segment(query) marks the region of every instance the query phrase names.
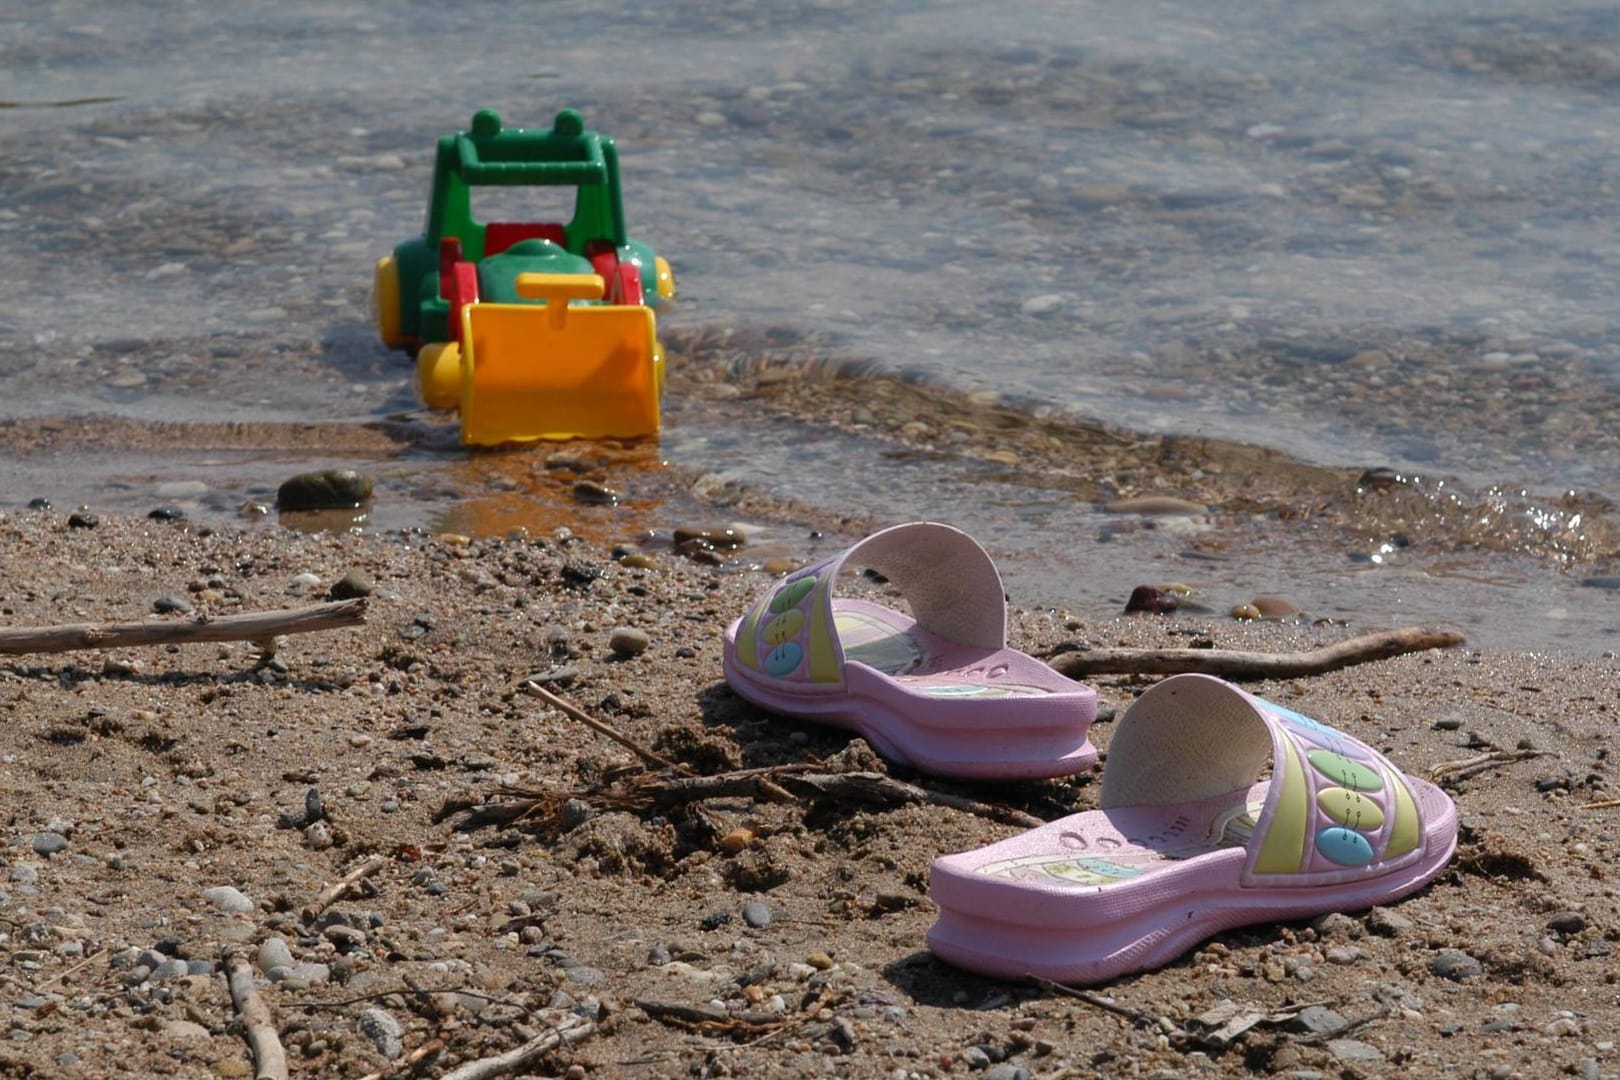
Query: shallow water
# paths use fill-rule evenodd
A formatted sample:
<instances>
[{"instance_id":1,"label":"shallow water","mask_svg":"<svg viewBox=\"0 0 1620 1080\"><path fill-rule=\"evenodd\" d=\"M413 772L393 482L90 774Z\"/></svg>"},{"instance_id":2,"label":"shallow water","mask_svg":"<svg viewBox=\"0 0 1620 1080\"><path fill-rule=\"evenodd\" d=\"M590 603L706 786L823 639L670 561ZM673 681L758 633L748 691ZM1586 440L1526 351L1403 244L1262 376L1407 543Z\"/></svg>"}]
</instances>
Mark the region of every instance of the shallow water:
<instances>
[{"instance_id":1,"label":"shallow water","mask_svg":"<svg viewBox=\"0 0 1620 1080\"><path fill-rule=\"evenodd\" d=\"M0 418L95 414L150 420L369 421L413 408L408 363L374 343L366 308L372 261L420 226L433 141L488 105L516 125L543 126L565 104L620 143L631 230L674 262L683 294L665 326L780 325L819 335L821 367L908 371L965 391L994 391L1032 414L1099 418L1137 431L1203 434L1274 447L1320 465L1375 467L1519 492L1567 524L1557 498L1569 489L1620 499L1620 342L1611 309L1620 281L1620 14L1609 4L1392 0L1349 7L1313 0L1265 3L768 3L691 1L601 12L595 4L547 3L533 25L513 24L510 7L291 3L232 12L199 4L58 4L0 15L0 268L14 298L0 308ZM724 472L808 503L880 516L940 516L993 536L1037 602L1101 611L1137 578L1172 577L1151 545L1095 545L1106 524L1096 510L1022 484L987 487L956 461L894 460L850 437L757 430L688 410L672 416L660 453L683 470ZM1579 587L1582 574L1612 572L1613 552L1587 551L1572 570L1526 543L1379 566L1277 528L1213 576L1217 592L1255 585L1310 597L1339 613L1452 612L1483 641L1602 650L1620 621L1613 592ZM216 507L276 485L304 455L268 452L230 461L32 461L8 483L14 505L35 494L112 506L177 481L217 482ZM452 444L411 457L371 524L490 521L471 507L501 502L500 521L581 512L536 486L485 479Z\"/></svg>"}]
</instances>

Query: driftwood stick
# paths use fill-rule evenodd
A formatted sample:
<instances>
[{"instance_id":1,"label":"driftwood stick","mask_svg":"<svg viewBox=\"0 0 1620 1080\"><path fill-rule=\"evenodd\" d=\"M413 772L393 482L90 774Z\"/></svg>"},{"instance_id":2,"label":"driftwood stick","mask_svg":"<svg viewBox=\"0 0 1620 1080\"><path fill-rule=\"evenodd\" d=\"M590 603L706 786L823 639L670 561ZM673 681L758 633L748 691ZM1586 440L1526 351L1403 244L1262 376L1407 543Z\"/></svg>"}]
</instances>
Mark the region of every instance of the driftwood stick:
<instances>
[{"instance_id":1,"label":"driftwood stick","mask_svg":"<svg viewBox=\"0 0 1620 1080\"><path fill-rule=\"evenodd\" d=\"M304 922L312 922L327 908L345 895L362 880L378 872L387 863L383 856L374 856L351 871L340 880L325 890L313 901L302 910L301 915Z\"/></svg>"},{"instance_id":2,"label":"driftwood stick","mask_svg":"<svg viewBox=\"0 0 1620 1080\"><path fill-rule=\"evenodd\" d=\"M363 624L367 603L366 598L355 598L301 609L195 619L183 622L144 622L101 624L71 624L49 627L0 629L0 655L65 652L78 650L164 644L233 641L269 642L277 635L309 632Z\"/></svg>"},{"instance_id":3,"label":"driftwood stick","mask_svg":"<svg viewBox=\"0 0 1620 1080\"><path fill-rule=\"evenodd\" d=\"M254 1080L288 1080L288 1069L284 1051L271 1012L257 992L251 965L241 953L230 952L224 958L229 989L233 1003L243 1022L245 1036L254 1060Z\"/></svg>"},{"instance_id":4,"label":"driftwood stick","mask_svg":"<svg viewBox=\"0 0 1620 1080\"><path fill-rule=\"evenodd\" d=\"M1420 651L1457 646L1465 642L1464 636L1454 632L1412 627L1357 636L1325 647L1292 653L1270 654L1242 650L1105 648L1063 653L1050 661L1052 668L1073 679L1102 674L1161 674L1203 673L1231 678L1290 678L1321 674L1354 665Z\"/></svg>"},{"instance_id":5,"label":"driftwood stick","mask_svg":"<svg viewBox=\"0 0 1620 1080\"><path fill-rule=\"evenodd\" d=\"M522 688L568 716L630 750L645 761L686 775L689 770L643 746L604 723L595 719L568 701L529 679L522 682Z\"/></svg>"},{"instance_id":6,"label":"driftwood stick","mask_svg":"<svg viewBox=\"0 0 1620 1080\"><path fill-rule=\"evenodd\" d=\"M1501 750L1493 749L1478 756L1438 764L1429 770L1430 779L1443 785L1467 779L1501 765L1542 756L1542 752L1532 749Z\"/></svg>"},{"instance_id":7,"label":"driftwood stick","mask_svg":"<svg viewBox=\"0 0 1620 1080\"><path fill-rule=\"evenodd\" d=\"M485 1080L518 1070L556 1047L581 1041L593 1034L596 1028L595 1023L577 1015L569 1014L560 1018L559 1022L540 1035L506 1053L469 1062L444 1075L441 1080Z\"/></svg>"}]
</instances>

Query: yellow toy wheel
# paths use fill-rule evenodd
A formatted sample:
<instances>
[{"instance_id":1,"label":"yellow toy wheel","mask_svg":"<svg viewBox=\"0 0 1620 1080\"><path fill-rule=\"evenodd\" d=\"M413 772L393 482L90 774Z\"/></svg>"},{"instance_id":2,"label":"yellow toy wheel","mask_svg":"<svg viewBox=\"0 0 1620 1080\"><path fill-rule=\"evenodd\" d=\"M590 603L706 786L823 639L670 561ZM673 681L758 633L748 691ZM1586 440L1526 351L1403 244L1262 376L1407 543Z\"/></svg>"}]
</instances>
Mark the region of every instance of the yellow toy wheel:
<instances>
[{"instance_id":1,"label":"yellow toy wheel","mask_svg":"<svg viewBox=\"0 0 1620 1080\"><path fill-rule=\"evenodd\" d=\"M420 350L417 360L417 384L420 397L430 409L453 410L459 407L461 393L461 360L459 343L453 341L426 345Z\"/></svg>"},{"instance_id":2,"label":"yellow toy wheel","mask_svg":"<svg viewBox=\"0 0 1620 1080\"><path fill-rule=\"evenodd\" d=\"M402 329L400 284L398 267L391 255L378 260L375 271L373 298L373 310L380 339L384 345L390 348L402 348L408 343Z\"/></svg>"},{"instance_id":3,"label":"yellow toy wheel","mask_svg":"<svg viewBox=\"0 0 1620 1080\"><path fill-rule=\"evenodd\" d=\"M672 269L666 259L661 256L655 256L657 295L662 299L673 299L676 294L676 284Z\"/></svg>"}]
</instances>

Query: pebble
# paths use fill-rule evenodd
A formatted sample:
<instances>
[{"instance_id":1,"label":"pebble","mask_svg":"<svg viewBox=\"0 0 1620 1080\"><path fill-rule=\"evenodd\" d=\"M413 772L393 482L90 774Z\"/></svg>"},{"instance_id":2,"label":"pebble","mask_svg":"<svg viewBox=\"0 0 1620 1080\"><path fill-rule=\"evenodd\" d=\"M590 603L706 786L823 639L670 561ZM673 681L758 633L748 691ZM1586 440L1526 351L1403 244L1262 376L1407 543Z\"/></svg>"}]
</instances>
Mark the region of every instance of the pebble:
<instances>
[{"instance_id":1,"label":"pebble","mask_svg":"<svg viewBox=\"0 0 1620 1080\"><path fill-rule=\"evenodd\" d=\"M1476 959L1463 952L1456 950L1443 950L1430 960L1429 967L1431 974L1454 981L1462 981L1483 975L1483 965Z\"/></svg>"},{"instance_id":2,"label":"pebble","mask_svg":"<svg viewBox=\"0 0 1620 1080\"><path fill-rule=\"evenodd\" d=\"M1335 1059L1348 1062L1366 1062L1383 1061L1385 1057L1382 1051L1367 1043L1352 1039L1336 1039L1327 1041L1326 1048Z\"/></svg>"},{"instance_id":3,"label":"pebble","mask_svg":"<svg viewBox=\"0 0 1620 1080\"><path fill-rule=\"evenodd\" d=\"M673 532L673 543L676 548L683 548L688 546L721 550L735 550L746 546L747 538L742 530L730 526L720 525L695 525L675 528Z\"/></svg>"},{"instance_id":4,"label":"pebble","mask_svg":"<svg viewBox=\"0 0 1620 1080\"><path fill-rule=\"evenodd\" d=\"M1348 1027L1349 1022L1345 1017L1331 1009L1321 1006L1309 1006L1298 1013L1288 1024L1293 1030L1311 1035L1330 1036Z\"/></svg>"},{"instance_id":5,"label":"pebble","mask_svg":"<svg viewBox=\"0 0 1620 1080\"><path fill-rule=\"evenodd\" d=\"M204 890L203 897L212 903L223 913L248 913L254 910L254 903L239 890L230 886L218 886Z\"/></svg>"},{"instance_id":6,"label":"pebble","mask_svg":"<svg viewBox=\"0 0 1620 1080\"><path fill-rule=\"evenodd\" d=\"M351 469L331 469L300 474L285 481L278 489L277 504L281 511L297 511L327 509L349 509L357 507L369 500L373 493L373 482L371 478Z\"/></svg>"},{"instance_id":7,"label":"pebble","mask_svg":"<svg viewBox=\"0 0 1620 1080\"><path fill-rule=\"evenodd\" d=\"M1366 917L1366 923L1369 930L1382 936L1393 937L1410 930L1413 925L1410 919L1386 908L1374 907Z\"/></svg>"},{"instance_id":8,"label":"pebble","mask_svg":"<svg viewBox=\"0 0 1620 1080\"><path fill-rule=\"evenodd\" d=\"M987 1071L985 1075L986 1080L1031 1080L1032 1074L1024 1067L1005 1062L994 1066Z\"/></svg>"},{"instance_id":9,"label":"pebble","mask_svg":"<svg viewBox=\"0 0 1620 1080\"><path fill-rule=\"evenodd\" d=\"M268 974L272 969L291 967L295 962L289 946L285 940L278 936L270 936L261 944L257 956L257 965L263 973Z\"/></svg>"},{"instance_id":10,"label":"pebble","mask_svg":"<svg viewBox=\"0 0 1620 1080\"><path fill-rule=\"evenodd\" d=\"M1025 314L1039 316L1053 313L1062 308L1067 302L1069 298L1062 294L1053 293L1035 296L1024 301L1021 305L1021 311Z\"/></svg>"},{"instance_id":11,"label":"pebble","mask_svg":"<svg viewBox=\"0 0 1620 1080\"><path fill-rule=\"evenodd\" d=\"M37 854L48 857L67 849L70 841L62 835L52 832L44 832L33 837L31 844L32 850Z\"/></svg>"},{"instance_id":12,"label":"pebble","mask_svg":"<svg viewBox=\"0 0 1620 1080\"><path fill-rule=\"evenodd\" d=\"M92 529L98 527L100 523L98 517L91 513L81 511L70 514L67 524L70 529Z\"/></svg>"},{"instance_id":13,"label":"pebble","mask_svg":"<svg viewBox=\"0 0 1620 1080\"><path fill-rule=\"evenodd\" d=\"M1362 958L1363 954L1360 949L1348 946L1329 948L1325 955L1329 963L1345 965L1354 964Z\"/></svg>"},{"instance_id":14,"label":"pebble","mask_svg":"<svg viewBox=\"0 0 1620 1080\"><path fill-rule=\"evenodd\" d=\"M182 614L192 612L193 606L188 599L177 595L167 594L157 598L153 603L153 611L158 614Z\"/></svg>"},{"instance_id":15,"label":"pebble","mask_svg":"<svg viewBox=\"0 0 1620 1080\"><path fill-rule=\"evenodd\" d=\"M1587 927L1587 921L1584 915L1578 912L1566 911L1554 915L1545 925L1548 930L1561 934L1578 934Z\"/></svg>"},{"instance_id":16,"label":"pebble","mask_svg":"<svg viewBox=\"0 0 1620 1080\"><path fill-rule=\"evenodd\" d=\"M333 600L344 600L369 596L375 592L375 583L369 576L360 571L351 569L329 588L328 597Z\"/></svg>"},{"instance_id":17,"label":"pebble","mask_svg":"<svg viewBox=\"0 0 1620 1080\"><path fill-rule=\"evenodd\" d=\"M310 962L303 962L273 968L266 972L266 978L272 982L296 982L302 984L324 983L330 979L330 968L325 964Z\"/></svg>"},{"instance_id":18,"label":"pebble","mask_svg":"<svg viewBox=\"0 0 1620 1080\"><path fill-rule=\"evenodd\" d=\"M358 1024L359 1031L376 1049L384 1057L390 1060L400 1057L403 1052L403 1030L398 1021L386 1010L379 1008L368 1008L362 1012Z\"/></svg>"},{"instance_id":19,"label":"pebble","mask_svg":"<svg viewBox=\"0 0 1620 1080\"><path fill-rule=\"evenodd\" d=\"M650 644L650 637L646 632L633 627L622 626L612 629L609 640L609 647L615 655L623 657L635 657L646 651Z\"/></svg>"},{"instance_id":20,"label":"pebble","mask_svg":"<svg viewBox=\"0 0 1620 1080\"><path fill-rule=\"evenodd\" d=\"M624 493L611 487L589 480L580 480L574 484L572 491L574 499L580 503L594 505L616 505L621 499Z\"/></svg>"},{"instance_id":21,"label":"pebble","mask_svg":"<svg viewBox=\"0 0 1620 1080\"><path fill-rule=\"evenodd\" d=\"M160 1029L167 1038L189 1041L209 1041L212 1037L208 1029L195 1022L187 1020L171 1020L164 1023Z\"/></svg>"},{"instance_id":22,"label":"pebble","mask_svg":"<svg viewBox=\"0 0 1620 1080\"><path fill-rule=\"evenodd\" d=\"M719 841L719 846L722 851L728 854L736 854L746 849L753 841L756 835L754 830L745 826L739 826L726 833Z\"/></svg>"},{"instance_id":23,"label":"pebble","mask_svg":"<svg viewBox=\"0 0 1620 1080\"><path fill-rule=\"evenodd\" d=\"M750 901L743 906L742 913L744 921L748 926L758 929L766 928L771 924L772 916L769 906L763 902L755 901Z\"/></svg>"},{"instance_id":24,"label":"pebble","mask_svg":"<svg viewBox=\"0 0 1620 1080\"><path fill-rule=\"evenodd\" d=\"M306 843L311 850L318 851L327 850L333 846L334 838L330 826L324 821L317 821L307 827L304 832Z\"/></svg>"}]
</instances>

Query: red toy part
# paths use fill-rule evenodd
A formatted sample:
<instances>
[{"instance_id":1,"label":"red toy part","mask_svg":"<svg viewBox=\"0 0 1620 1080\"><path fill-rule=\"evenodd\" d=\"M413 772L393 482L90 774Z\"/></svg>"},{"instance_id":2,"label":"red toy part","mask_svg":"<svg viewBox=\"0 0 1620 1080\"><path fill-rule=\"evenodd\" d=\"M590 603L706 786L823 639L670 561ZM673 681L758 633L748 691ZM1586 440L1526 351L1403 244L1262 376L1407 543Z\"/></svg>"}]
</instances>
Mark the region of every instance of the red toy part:
<instances>
[{"instance_id":1,"label":"red toy part","mask_svg":"<svg viewBox=\"0 0 1620 1080\"><path fill-rule=\"evenodd\" d=\"M449 304L451 316L450 326L454 328L456 341L461 341L461 310L465 305L478 302L479 292L476 265L462 259L462 247L460 241L454 238L445 238L441 240L439 268L441 294Z\"/></svg>"},{"instance_id":2,"label":"red toy part","mask_svg":"<svg viewBox=\"0 0 1620 1080\"><path fill-rule=\"evenodd\" d=\"M607 243L594 242L587 247L588 255L598 275L602 277L606 288L604 299L606 303L615 304L641 305L645 302L643 288L638 268L635 264L621 261L616 248Z\"/></svg>"},{"instance_id":3,"label":"red toy part","mask_svg":"<svg viewBox=\"0 0 1620 1080\"><path fill-rule=\"evenodd\" d=\"M484 253L486 257L500 253L518 242L528 239L546 239L566 249L567 243L564 225L553 223L504 222L490 222L485 226Z\"/></svg>"}]
</instances>

